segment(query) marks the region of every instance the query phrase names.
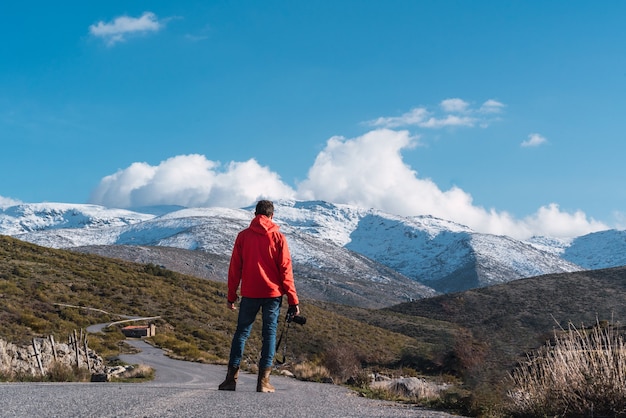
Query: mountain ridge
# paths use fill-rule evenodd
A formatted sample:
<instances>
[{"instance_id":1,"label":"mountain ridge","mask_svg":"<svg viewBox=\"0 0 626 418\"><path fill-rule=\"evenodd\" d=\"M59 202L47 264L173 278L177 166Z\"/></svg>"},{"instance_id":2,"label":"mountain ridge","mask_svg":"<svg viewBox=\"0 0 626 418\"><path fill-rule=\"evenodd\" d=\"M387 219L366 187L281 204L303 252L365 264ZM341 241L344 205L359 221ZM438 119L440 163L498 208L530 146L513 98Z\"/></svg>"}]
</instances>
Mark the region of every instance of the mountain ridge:
<instances>
[{"instance_id":1,"label":"mountain ridge","mask_svg":"<svg viewBox=\"0 0 626 418\"><path fill-rule=\"evenodd\" d=\"M626 232L611 230L575 238L569 242L548 237L534 237L523 242L510 237L479 233L463 225L431 216L402 217L377 210L320 201L276 201L275 219L288 239L295 267L311 276L318 275L317 291L323 293L323 276L335 274L338 287L357 296L357 289L350 289L351 277L363 280L361 290L374 283L386 284L389 292L399 282L406 301L439 293L455 292L540 275L616 266L615 262L626 264ZM125 245L176 248L207 253L222 257L229 257L236 234L248 225L253 215L253 207L239 209L162 207L142 208L143 212L90 205L59 203L38 203L12 206L0 209L0 233L40 245L55 248L69 248ZM411 281L422 287L411 288Z\"/></svg>"}]
</instances>

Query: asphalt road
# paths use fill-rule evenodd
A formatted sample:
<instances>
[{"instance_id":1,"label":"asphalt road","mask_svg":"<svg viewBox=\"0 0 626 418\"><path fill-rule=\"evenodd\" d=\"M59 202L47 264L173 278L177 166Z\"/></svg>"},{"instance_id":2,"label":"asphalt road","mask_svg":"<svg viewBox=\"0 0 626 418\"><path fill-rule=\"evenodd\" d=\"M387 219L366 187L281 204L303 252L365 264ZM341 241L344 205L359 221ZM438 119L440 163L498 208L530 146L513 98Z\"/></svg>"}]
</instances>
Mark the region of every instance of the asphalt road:
<instances>
[{"instance_id":1,"label":"asphalt road","mask_svg":"<svg viewBox=\"0 0 626 418\"><path fill-rule=\"evenodd\" d=\"M0 417L170 417L174 418L193 417L404 417L446 418L454 415L389 402L370 400L360 397L350 390L336 385L305 382L283 376L271 376L271 382L277 388L274 394L256 393L256 375L241 373L236 392L217 391L217 387L226 374L226 366L207 365L170 359L159 350L139 340L127 341L143 351L139 354L121 356L122 361L132 364L148 364L156 370L155 381L143 383L0 383Z\"/></svg>"}]
</instances>

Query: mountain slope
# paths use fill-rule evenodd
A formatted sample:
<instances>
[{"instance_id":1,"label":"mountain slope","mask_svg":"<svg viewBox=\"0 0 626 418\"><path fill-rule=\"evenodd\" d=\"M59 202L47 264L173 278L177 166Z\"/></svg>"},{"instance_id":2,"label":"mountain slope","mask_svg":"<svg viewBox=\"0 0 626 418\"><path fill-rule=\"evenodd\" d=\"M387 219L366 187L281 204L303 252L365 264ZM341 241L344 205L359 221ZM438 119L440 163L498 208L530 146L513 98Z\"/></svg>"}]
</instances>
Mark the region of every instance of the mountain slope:
<instances>
[{"instance_id":1,"label":"mountain slope","mask_svg":"<svg viewBox=\"0 0 626 418\"><path fill-rule=\"evenodd\" d=\"M587 269L596 269L610 267L614 267L626 265L626 231L610 230L588 234L574 239L570 245L563 250L562 258L569 260Z\"/></svg>"},{"instance_id":2,"label":"mountain slope","mask_svg":"<svg viewBox=\"0 0 626 418\"><path fill-rule=\"evenodd\" d=\"M311 234L325 238L389 267L410 278L442 292L451 292L490 285L542 274L577 271L582 269L577 265L562 259L554 252L504 236L477 233L463 225L429 216L400 217L373 210L366 210L345 205L336 205L323 202L297 202L280 206L282 220Z\"/></svg>"},{"instance_id":3,"label":"mountain slope","mask_svg":"<svg viewBox=\"0 0 626 418\"><path fill-rule=\"evenodd\" d=\"M155 266L139 264L92 255L42 247L0 235L0 339L18 343L28 343L34 338L46 338L53 334L58 342L73 331L98 323L109 323L119 319L119 314L141 317L160 316L156 320L157 334L151 340L168 349L175 355L191 360L226 364L231 340L236 324L236 315L225 306L226 285L208 280L183 275ZM290 328L288 354L290 360L306 361L321 357L337 347L349 347L365 361L389 364L395 363L404 348L417 345L414 339L341 316L334 312L321 309L302 298L302 309L308 320L305 327L295 326ZM118 330L124 325L116 325L106 332L89 335L89 344L94 349L106 348L118 354L123 334ZM260 350L261 332L252 332L247 345L245 362L251 365L256 362L256 355ZM284 325L284 317L287 307L283 306L280 325ZM78 305L93 309L77 309Z\"/></svg>"},{"instance_id":4,"label":"mountain slope","mask_svg":"<svg viewBox=\"0 0 626 418\"><path fill-rule=\"evenodd\" d=\"M562 257L568 245L558 240L536 239L524 242L508 237L477 233L465 226L429 216L403 217L387 214L380 211L324 202L276 201L276 221L287 236L295 265L310 278L310 292L320 295L327 293L334 298L344 297L354 303L367 287L379 287L377 294L390 294L396 302L432 295L432 289L442 292L454 292L537 275L582 270L574 261L581 258L569 257L569 261ZM107 209L91 205L73 205L49 203L9 207L0 212L0 232L32 243L55 248L113 245L129 245L169 247L198 251L222 257L229 257L236 233L248 225L254 208L237 209L160 207L156 208L143 208L141 212ZM326 289L324 282L331 282L339 291ZM602 267L607 261L603 259L593 267ZM421 285L416 288L411 286L411 281Z\"/></svg>"},{"instance_id":5,"label":"mountain slope","mask_svg":"<svg viewBox=\"0 0 626 418\"><path fill-rule=\"evenodd\" d=\"M328 266L316 267L306 264L294 263L293 268L299 295L306 298L368 308L380 308L419 298L433 296L437 294L433 289L411 280L386 267L346 250L343 258L335 256L329 259L339 267ZM173 271L219 282L226 282L230 257L206 252L159 246L102 245L77 247L70 249L76 252L87 253L145 264L154 264ZM342 259L344 264L339 265Z\"/></svg>"},{"instance_id":6,"label":"mountain slope","mask_svg":"<svg viewBox=\"0 0 626 418\"><path fill-rule=\"evenodd\" d=\"M512 282L419 300L394 306L385 310L452 323L470 331L472 341L481 343L481 367L485 373L502 373L514 366L524 354L537 348L550 338L554 329L567 328L570 322L576 327L596 325L597 321L622 322L626 319L626 267L547 275L517 280Z\"/></svg>"}]
</instances>

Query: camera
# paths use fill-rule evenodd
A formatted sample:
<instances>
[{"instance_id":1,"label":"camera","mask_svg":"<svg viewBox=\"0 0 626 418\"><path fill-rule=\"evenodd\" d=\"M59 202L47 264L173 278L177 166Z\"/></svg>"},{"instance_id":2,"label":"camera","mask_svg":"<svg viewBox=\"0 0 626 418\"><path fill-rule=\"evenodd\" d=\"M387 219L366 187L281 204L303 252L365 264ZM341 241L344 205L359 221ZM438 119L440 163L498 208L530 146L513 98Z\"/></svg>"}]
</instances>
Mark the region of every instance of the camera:
<instances>
[{"instance_id":1,"label":"camera","mask_svg":"<svg viewBox=\"0 0 626 418\"><path fill-rule=\"evenodd\" d=\"M298 315L293 314L295 313L288 312L286 318L286 322L288 323L293 322L300 325L304 325L306 322L306 317Z\"/></svg>"}]
</instances>

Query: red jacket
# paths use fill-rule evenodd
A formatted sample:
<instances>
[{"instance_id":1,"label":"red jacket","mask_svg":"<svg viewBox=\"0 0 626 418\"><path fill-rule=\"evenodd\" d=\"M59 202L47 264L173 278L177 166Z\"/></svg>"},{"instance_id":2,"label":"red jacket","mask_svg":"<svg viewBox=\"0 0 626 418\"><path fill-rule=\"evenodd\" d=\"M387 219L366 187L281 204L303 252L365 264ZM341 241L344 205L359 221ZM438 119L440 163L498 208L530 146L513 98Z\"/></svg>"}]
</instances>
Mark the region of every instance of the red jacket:
<instances>
[{"instance_id":1,"label":"red jacket","mask_svg":"<svg viewBox=\"0 0 626 418\"><path fill-rule=\"evenodd\" d=\"M285 236L279 230L279 226L273 223L271 219L263 215L257 215L251 222L249 227L239 233L235 241L228 274L228 301L233 302L237 300L237 291L241 283L241 296L251 298L272 298L287 295L289 305L295 305L299 303L295 287L290 254Z\"/></svg>"}]
</instances>

